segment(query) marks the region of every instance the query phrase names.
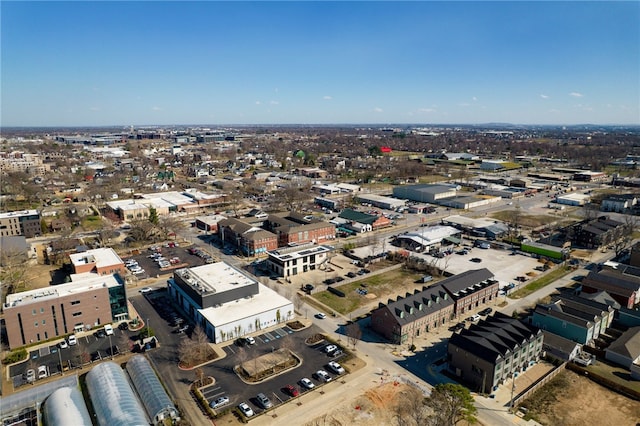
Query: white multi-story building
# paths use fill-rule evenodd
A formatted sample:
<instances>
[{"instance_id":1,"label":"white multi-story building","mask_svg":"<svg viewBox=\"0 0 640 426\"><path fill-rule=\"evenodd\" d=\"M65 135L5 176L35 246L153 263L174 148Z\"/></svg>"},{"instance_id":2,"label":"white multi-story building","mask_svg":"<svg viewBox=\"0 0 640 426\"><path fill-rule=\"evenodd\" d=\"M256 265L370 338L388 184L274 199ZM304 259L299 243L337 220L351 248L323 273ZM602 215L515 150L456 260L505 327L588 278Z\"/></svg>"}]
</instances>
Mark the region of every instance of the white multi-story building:
<instances>
[{"instance_id":1,"label":"white multi-story building","mask_svg":"<svg viewBox=\"0 0 640 426\"><path fill-rule=\"evenodd\" d=\"M210 264L191 268L186 268L175 271L173 278L168 281L169 296L191 317L196 324L200 325L214 344L234 339L293 319L295 316L293 303L235 267L224 262Z\"/></svg>"}]
</instances>

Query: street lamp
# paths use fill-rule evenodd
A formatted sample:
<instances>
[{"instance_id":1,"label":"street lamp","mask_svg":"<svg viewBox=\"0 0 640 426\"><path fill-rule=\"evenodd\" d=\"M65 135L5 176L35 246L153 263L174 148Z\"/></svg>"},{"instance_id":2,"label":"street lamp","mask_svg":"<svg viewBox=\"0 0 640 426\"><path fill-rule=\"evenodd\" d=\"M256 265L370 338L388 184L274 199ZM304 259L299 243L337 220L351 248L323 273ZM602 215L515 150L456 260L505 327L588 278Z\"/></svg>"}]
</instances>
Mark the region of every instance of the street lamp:
<instances>
[{"instance_id":1,"label":"street lamp","mask_svg":"<svg viewBox=\"0 0 640 426\"><path fill-rule=\"evenodd\" d=\"M514 403L514 392L516 387L515 380L518 374L519 373L515 372L512 375L512 386L511 391L510 408L513 413Z\"/></svg>"}]
</instances>

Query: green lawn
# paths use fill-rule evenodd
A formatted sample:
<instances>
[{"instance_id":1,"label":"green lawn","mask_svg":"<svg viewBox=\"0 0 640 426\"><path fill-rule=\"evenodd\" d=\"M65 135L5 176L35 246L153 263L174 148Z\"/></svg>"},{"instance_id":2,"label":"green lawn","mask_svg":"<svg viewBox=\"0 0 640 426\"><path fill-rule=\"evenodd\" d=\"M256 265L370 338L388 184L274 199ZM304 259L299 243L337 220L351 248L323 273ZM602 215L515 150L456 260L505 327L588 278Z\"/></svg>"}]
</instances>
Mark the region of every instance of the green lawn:
<instances>
[{"instance_id":1,"label":"green lawn","mask_svg":"<svg viewBox=\"0 0 640 426\"><path fill-rule=\"evenodd\" d=\"M571 272L572 270L569 266L564 266L558 268L531 282L522 288L516 291L509 295L509 297L515 299L519 299L525 297L534 292L548 285Z\"/></svg>"},{"instance_id":2,"label":"green lawn","mask_svg":"<svg viewBox=\"0 0 640 426\"><path fill-rule=\"evenodd\" d=\"M343 314L347 314L363 306L379 300L386 303L388 297L395 297L400 294L404 295L407 285L415 286L415 281L424 274L415 273L403 269L399 269L376 275L365 275L356 281L340 286L333 286L345 293L345 297L340 297L327 291L319 292L311 297L329 307L336 312ZM375 298L362 295L355 291L359 288L366 289L370 295L375 295Z\"/></svg>"}]
</instances>

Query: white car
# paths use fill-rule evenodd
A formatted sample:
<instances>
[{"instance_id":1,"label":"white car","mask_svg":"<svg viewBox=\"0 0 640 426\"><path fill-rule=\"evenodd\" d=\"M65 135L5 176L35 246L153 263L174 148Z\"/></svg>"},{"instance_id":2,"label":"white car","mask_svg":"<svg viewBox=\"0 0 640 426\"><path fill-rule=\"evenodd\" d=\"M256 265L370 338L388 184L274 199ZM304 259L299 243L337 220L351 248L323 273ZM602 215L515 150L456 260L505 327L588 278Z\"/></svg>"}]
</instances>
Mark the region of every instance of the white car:
<instances>
[{"instance_id":1,"label":"white car","mask_svg":"<svg viewBox=\"0 0 640 426\"><path fill-rule=\"evenodd\" d=\"M73 334L68 337L68 344L69 346L73 346L77 344L77 339L75 335Z\"/></svg>"},{"instance_id":2,"label":"white car","mask_svg":"<svg viewBox=\"0 0 640 426\"><path fill-rule=\"evenodd\" d=\"M227 396L224 396L220 397L210 403L210 407L213 409L218 408L225 405L229 403L229 399Z\"/></svg>"},{"instance_id":3,"label":"white car","mask_svg":"<svg viewBox=\"0 0 640 426\"><path fill-rule=\"evenodd\" d=\"M321 312L320 312L316 314L316 317L319 319L324 319L326 318L326 314L325 314Z\"/></svg>"},{"instance_id":4,"label":"white car","mask_svg":"<svg viewBox=\"0 0 640 426\"><path fill-rule=\"evenodd\" d=\"M33 383L36 379L36 375L35 370L31 369L30 369L26 371L25 376L27 383Z\"/></svg>"},{"instance_id":5,"label":"white car","mask_svg":"<svg viewBox=\"0 0 640 426\"><path fill-rule=\"evenodd\" d=\"M254 345L256 342L254 338L250 336L248 336L245 338L245 342L250 345Z\"/></svg>"},{"instance_id":6,"label":"white car","mask_svg":"<svg viewBox=\"0 0 640 426\"><path fill-rule=\"evenodd\" d=\"M58 345L60 349L64 349L68 348L68 344L67 344L66 340L62 340L64 341L61 341Z\"/></svg>"},{"instance_id":7,"label":"white car","mask_svg":"<svg viewBox=\"0 0 640 426\"><path fill-rule=\"evenodd\" d=\"M140 293L147 293L153 290L152 289L151 287L144 287L139 290Z\"/></svg>"},{"instance_id":8,"label":"white car","mask_svg":"<svg viewBox=\"0 0 640 426\"><path fill-rule=\"evenodd\" d=\"M326 383L330 382L332 380L330 376L326 371L322 370L318 370L315 374L318 379Z\"/></svg>"},{"instance_id":9,"label":"white car","mask_svg":"<svg viewBox=\"0 0 640 426\"><path fill-rule=\"evenodd\" d=\"M39 366L38 369L38 379L43 379L49 376L48 371L48 370L46 366Z\"/></svg>"},{"instance_id":10,"label":"white car","mask_svg":"<svg viewBox=\"0 0 640 426\"><path fill-rule=\"evenodd\" d=\"M344 368L338 363L334 361L330 361L328 364L328 368L337 374L344 374L345 372Z\"/></svg>"},{"instance_id":11,"label":"white car","mask_svg":"<svg viewBox=\"0 0 640 426\"><path fill-rule=\"evenodd\" d=\"M245 417L252 417L254 414L253 410L244 402L241 403L237 406Z\"/></svg>"},{"instance_id":12,"label":"white car","mask_svg":"<svg viewBox=\"0 0 640 426\"><path fill-rule=\"evenodd\" d=\"M328 354L335 352L338 348L336 345L330 344L324 348L324 352Z\"/></svg>"},{"instance_id":13,"label":"white car","mask_svg":"<svg viewBox=\"0 0 640 426\"><path fill-rule=\"evenodd\" d=\"M104 330L106 335L109 336L114 334L114 333L112 325L108 324L104 326Z\"/></svg>"},{"instance_id":14,"label":"white car","mask_svg":"<svg viewBox=\"0 0 640 426\"><path fill-rule=\"evenodd\" d=\"M315 386L313 382L310 379L306 378L302 378L300 381L300 383L304 388L309 389L313 389Z\"/></svg>"}]
</instances>

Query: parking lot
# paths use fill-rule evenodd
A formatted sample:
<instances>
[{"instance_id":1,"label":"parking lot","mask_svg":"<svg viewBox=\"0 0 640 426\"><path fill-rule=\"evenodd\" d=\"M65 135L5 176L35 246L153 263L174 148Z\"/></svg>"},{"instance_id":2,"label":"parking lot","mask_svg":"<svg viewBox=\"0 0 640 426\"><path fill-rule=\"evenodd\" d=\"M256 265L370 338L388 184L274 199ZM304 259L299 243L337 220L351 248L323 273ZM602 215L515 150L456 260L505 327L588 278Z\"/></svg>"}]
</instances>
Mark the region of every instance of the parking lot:
<instances>
[{"instance_id":1,"label":"parking lot","mask_svg":"<svg viewBox=\"0 0 640 426\"><path fill-rule=\"evenodd\" d=\"M319 390L323 385L339 380L340 374L336 374L329 366L329 362L334 361L339 362L345 355L341 346L337 345L337 350L329 354L324 350L334 343L323 341L310 345L304 343L305 339L318 331L314 326L300 331L293 331L289 327L283 326L253 336L256 344L241 346L238 342L225 347L226 357L209 367L217 381L215 391L207 389L206 397L209 402L223 395L229 397L229 404L234 406L245 401L256 414L266 411L256 397L260 392L268 397L275 407L296 398ZM241 362L245 362L267 353L272 352L282 347L286 347L295 353L303 362L291 370L273 377L261 383L248 383L243 381L233 372L233 368ZM327 373L330 381L326 382L316 374L320 369ZM302 378L307 378L313 387L310 389L301 383ZM292 395L296 390L299 395Z\"/></svg>"},{"instance_id":2,"label":"parking lot","mask_svg":"<svg viewBox=\"0 0 640 426\"><path fill-rule=\"evenodd\" d=\"M198 266L213 262L217 258L203 249L198 247L197 251L191 247L185 247L173 242L169 242L162 244L158 244L131 256L122 258L131 274L135 275L139 279L143 279L151 277L155 277L166 274L172 274L174 270L178 268Z\"/></svg>"},{"instance_id":3,"label":"parking lot","mask_svg":"<svg viewBox=\"0 0 640 426\"><path fill-rule=\"evenodd\" d=\"M123 330L114 326L113 335L107 336L103 333L99 333L103 327L77 336L77 343L73 345L61 345L62 340L29 352L29 357L27 361L9 367L9 374L15 389L30 383L52 376L60 375L63 371L79 368L81 364L91 364L106 359L110 359L112 355L116 355L124 350L123 345L132 342L138 333L127 329ZM29 369L36 373L34 378L28 377Z\"/></svg>"},{"instance_id":4,"label":"parking lot","mask_svg":"<svg viewBox=\"0 0 640 426\"><path fill-rule=\"evenodd\" d=\"M532 272L539 274L535 268L541 265L537 259L522 254L514 253L510 250L505 250L492 248L484 249L477 247L466 247L467 254L458 254L459 250L448 255L440 258L435 257L428 254L412 253L412 255L424 258L427 262L435 264L452 274L458 274L471 269L477 269L486 268L492 272L502 287L512 283L517 286L523 283L515 278L520 277L525 277L530 278L527 274Z\"/></svg>"},{"instance_id":5,"label":"parking lot","mask_svg":"<svg viewBox=\"0 0 640 426\"><path fill-rule=\"evenodd\" d=\"M332 342L322 341L309 346L304 342L309 336L322 332L318 327L312 326L295 332L283 322L280 326L252 334L255 344L246 344L238 342L230 342L222 348L226 356L202 366L205 377L210 376L215 378L215 384L202 389L208 404L225 395L230 401L219 409L237 406L240 402L246 402L257 415L265 411L255 398L260 393L264 393L276 407L294 398L286 386L294 386L299 392L299 397L317 391L324 383L313 374L321 369L325 370L334 382L339 376L329 369L328 364L331 360L339 362L345 357L345 353L334 353L332 357L322 350ZM147 353L153 358L160 370L175 370L177 366L177 353L181 340L190 336L193 328L189 327L187 332L179 333L179 326L173 318L182 318L181 325L191 325L188 317L178 309L173 307L171 302L166 296L166 288L156 287L152 291L132 297L131 301L141 317L148 321L161 344L158 349ZM234 371L234 367L241 363L275 351L281 348L286 348L295 353L303 362L289 370L258 383L249 383L241 379ZM301 378L308 378L314 385L314 389L306 390L300 383Z\"/></svg>"}]
</instances>

